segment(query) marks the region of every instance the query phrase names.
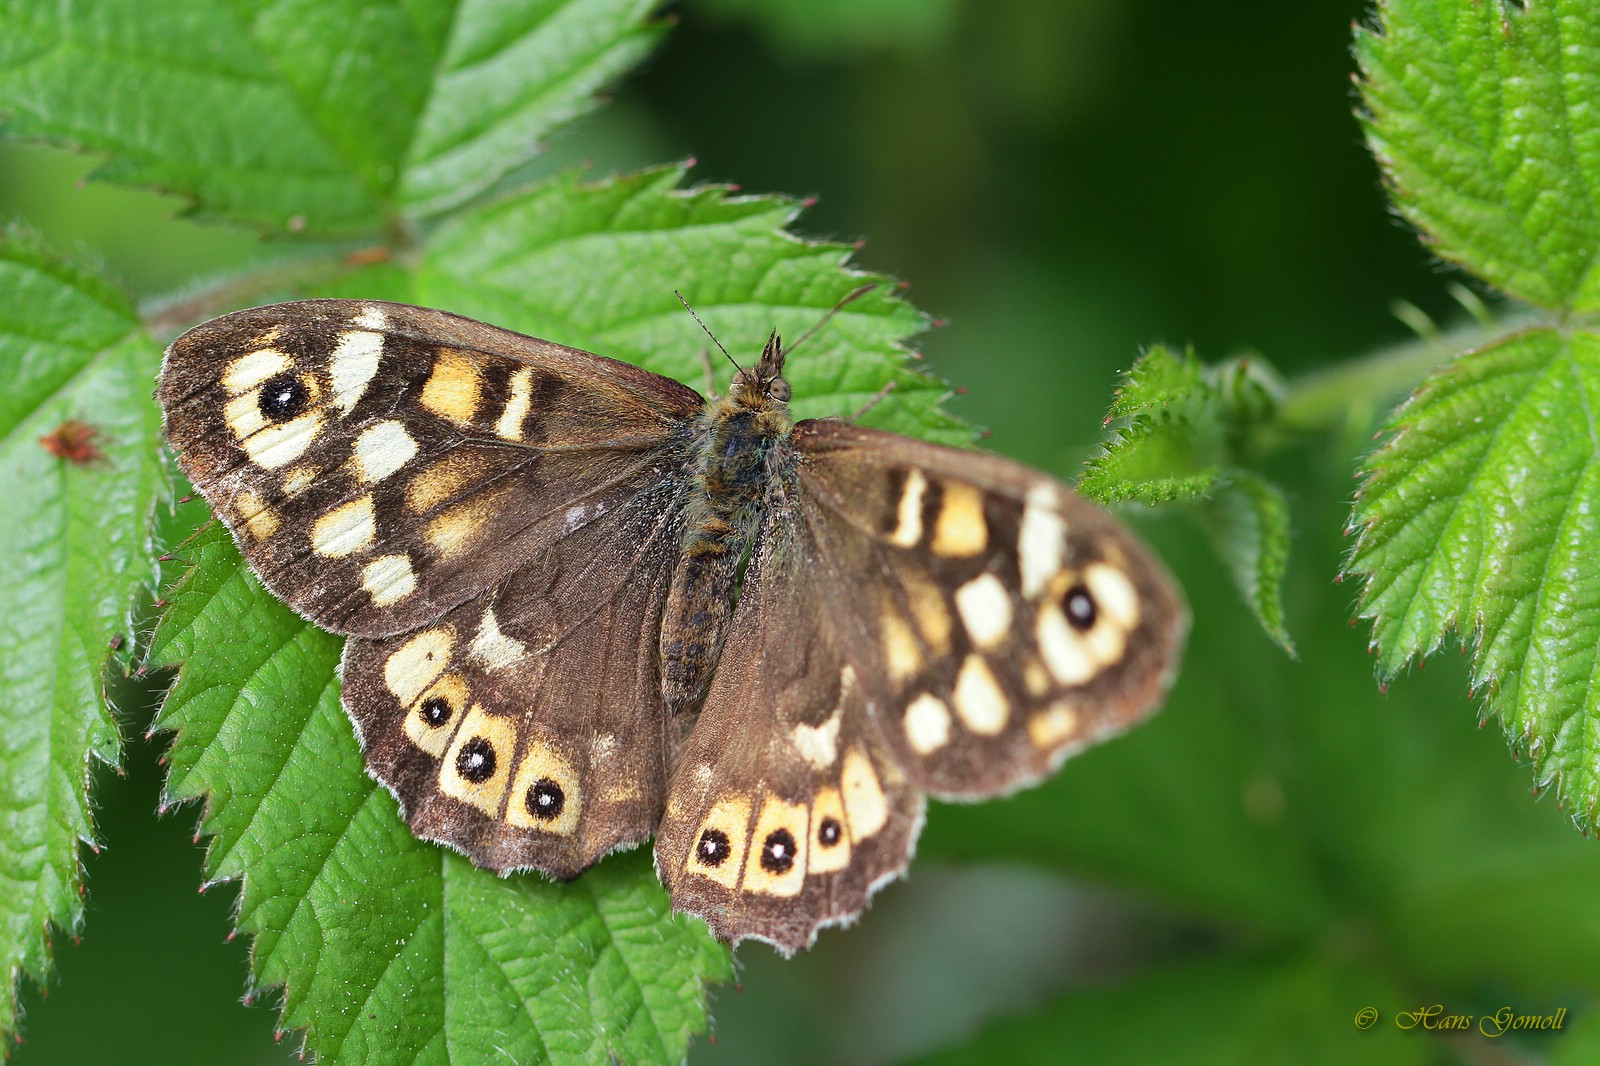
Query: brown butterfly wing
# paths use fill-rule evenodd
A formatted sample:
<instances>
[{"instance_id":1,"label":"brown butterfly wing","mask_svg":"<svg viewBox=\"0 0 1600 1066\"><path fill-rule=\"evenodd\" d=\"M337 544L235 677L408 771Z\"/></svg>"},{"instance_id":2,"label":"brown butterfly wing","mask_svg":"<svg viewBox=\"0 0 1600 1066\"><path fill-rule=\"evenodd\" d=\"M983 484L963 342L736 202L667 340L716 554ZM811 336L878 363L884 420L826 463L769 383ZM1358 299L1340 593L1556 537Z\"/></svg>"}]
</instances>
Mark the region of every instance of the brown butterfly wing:
<instances>
[{"instance_id":1,"label":"brown butterfly wing","mask_svg":"<svg viewBox=\"0 0 1600 1066\"><path fill-rule=\"evenodd\" d=\"M429 622L497 585L527 559L674 474L684 457L680 437L703 401L691 389L642 369L442 312L380 301L312 300L240 311L198 326L169 346L159 390L167 432L184 470L230 529L251 566L271 590L312 621L337 632L372 637L394 636Z\"/></svg>"},{"instance_id":2,"label":"brown butterfly wing","mask_svg":"<svg viewBox=\"0 0 1600 1066\"><path fill-rule=\"evenodd\" d=\"M880 737L861 679L842 651L808 571L813 552L792 514L770 515L748 570L727 641L698 720L676 765L655 847L657 869L677 909L698 915L724 940L765 940L786 954L809 947L819 929L857 918L877 888L904 870L921 825L924 802Z\"/></svg>"},{"instance_id":3,"label":"brown butterfly wing","mask_svg":"<svg viewBox=\"0 0 1600 1066\"><path fill-rule=\"evenodd\" d=\"M450 845L491 870L533 868L559 878L573 877L616 848L641 843L653 834L662 809L668 744L654 644L681 534L681 515L671 502L646 495L563 538L490 591L413 633L378 640L351 638L343 663L344 700L363 744L370 772L391 789L416 835Z\"/></svg>"}]
</instances>

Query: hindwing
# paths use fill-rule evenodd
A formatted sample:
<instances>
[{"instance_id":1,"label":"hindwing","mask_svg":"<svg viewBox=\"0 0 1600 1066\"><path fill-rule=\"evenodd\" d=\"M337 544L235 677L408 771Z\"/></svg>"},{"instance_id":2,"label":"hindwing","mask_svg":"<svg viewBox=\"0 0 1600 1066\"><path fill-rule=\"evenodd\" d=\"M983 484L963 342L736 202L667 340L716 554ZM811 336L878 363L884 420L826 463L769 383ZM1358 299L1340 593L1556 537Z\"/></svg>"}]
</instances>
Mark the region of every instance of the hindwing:
<instances>
[{"instance_id":1,"label":"hindwing","mask_svg":"<svg viewBox=\"0 0 1600 1066\"><path fill-rule=\"evenodd\" d=\"M924 799L881 736L865 682L841 648L833 610L809 575L813 549L791 513L771 514L746 574L740 601L700 716L675 769L655 848L657 869L677 908L702 916L718 936L734 941L752 937L771 943L786 954L809 947L819 928L852 920L863 911L873 891L904 871L922 823Z\"/></svg>"},{"instance_id":2,"label":"hindwing","mask_svg":"<svg viewBox=\"0 0 1600 1066\"><path fill-rule=\"evenodd\" d=\"M676 500L645 492L631 503L567 535L492 589L417 631L385 639L350 638L343 659L343 698L361 739L370 771L395 794L415 834L460 849L479 865L499 872L530 867L560 878L574 877L611 850L645 841L655 832L663 801L669 738L652 641L645 638L657 632L683 525Z\"/></svg>"}]
</instances>

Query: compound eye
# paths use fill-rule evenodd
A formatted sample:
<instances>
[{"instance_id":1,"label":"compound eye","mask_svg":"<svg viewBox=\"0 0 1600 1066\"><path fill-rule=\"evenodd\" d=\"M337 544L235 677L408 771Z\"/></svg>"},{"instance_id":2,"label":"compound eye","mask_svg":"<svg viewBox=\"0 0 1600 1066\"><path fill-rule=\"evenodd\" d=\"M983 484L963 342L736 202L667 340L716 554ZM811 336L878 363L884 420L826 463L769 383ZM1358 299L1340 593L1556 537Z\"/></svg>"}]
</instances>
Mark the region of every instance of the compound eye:
<instances>
[{"instance_id":1,"label":"compound eye","mask_svg":"<svg viewBox=\"0 0 1600 1066\"><path fill-rule=\"evenodd\" d=\"M792 393L789 383L782 376L772 380L767 391L770 398L782 402L786 402L790 400Z\"/></svg>"}]
</instances>

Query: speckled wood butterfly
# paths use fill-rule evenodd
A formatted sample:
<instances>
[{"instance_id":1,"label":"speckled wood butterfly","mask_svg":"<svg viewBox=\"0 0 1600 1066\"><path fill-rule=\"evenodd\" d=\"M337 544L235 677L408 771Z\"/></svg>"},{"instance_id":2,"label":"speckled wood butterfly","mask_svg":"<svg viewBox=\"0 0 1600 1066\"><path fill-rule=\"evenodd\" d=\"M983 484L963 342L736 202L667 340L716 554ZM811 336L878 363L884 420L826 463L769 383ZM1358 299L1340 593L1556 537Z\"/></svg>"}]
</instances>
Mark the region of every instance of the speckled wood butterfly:
<instances>
[{"instance_id":1,"label":"speckled wood butterfly","mask_svg":"<svg viewBox=\"0 0 1600 1066\"><path fill-rule=\"evenodd\" d=\"M1162 698L1183 638L1187 614L1170 576L1127 530L1053 479L996 457L944 447L830 418L793 421L779 337L715 399L635 366L435 310L378 301L309 300L238 311L191 329L169 347L159 389L169 441L265 586L314 623L346 636L342 694L372 774L395 794L413 831L498 872L527 868L570 879L611 851L655 838L655 864L676 908L702 917L720 938L766 940L786 953L809 946L819 928L858 917L877 888L906 869L929 795L965 799L999 795L1040 779L1071 753L1140 719Z\"/></svg>"}]
</instances>

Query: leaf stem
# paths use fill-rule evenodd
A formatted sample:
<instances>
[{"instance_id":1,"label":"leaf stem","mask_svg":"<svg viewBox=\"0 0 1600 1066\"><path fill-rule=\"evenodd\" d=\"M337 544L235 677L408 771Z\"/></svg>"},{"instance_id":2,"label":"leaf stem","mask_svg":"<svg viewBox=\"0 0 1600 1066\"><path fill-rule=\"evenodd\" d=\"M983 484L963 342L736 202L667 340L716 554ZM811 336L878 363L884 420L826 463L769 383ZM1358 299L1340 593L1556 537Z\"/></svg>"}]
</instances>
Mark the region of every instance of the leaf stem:
<instances>
[{"instance_id":1,"label":"leaf stem","mask_svg":"<svg viewBox=\"0 0 1600 1066\"><path fill-rule=\"evenodd\" d=\"M1477 348L1529 325L1536 317L1531 311L1501 318L1490 326L1474 322L1386 348L1334 366L1306 373L1291 380L1277 417L1278 429L1293 434L1307 434L1369 423L1448 357Z\"/></svg>"}]
</instances>

